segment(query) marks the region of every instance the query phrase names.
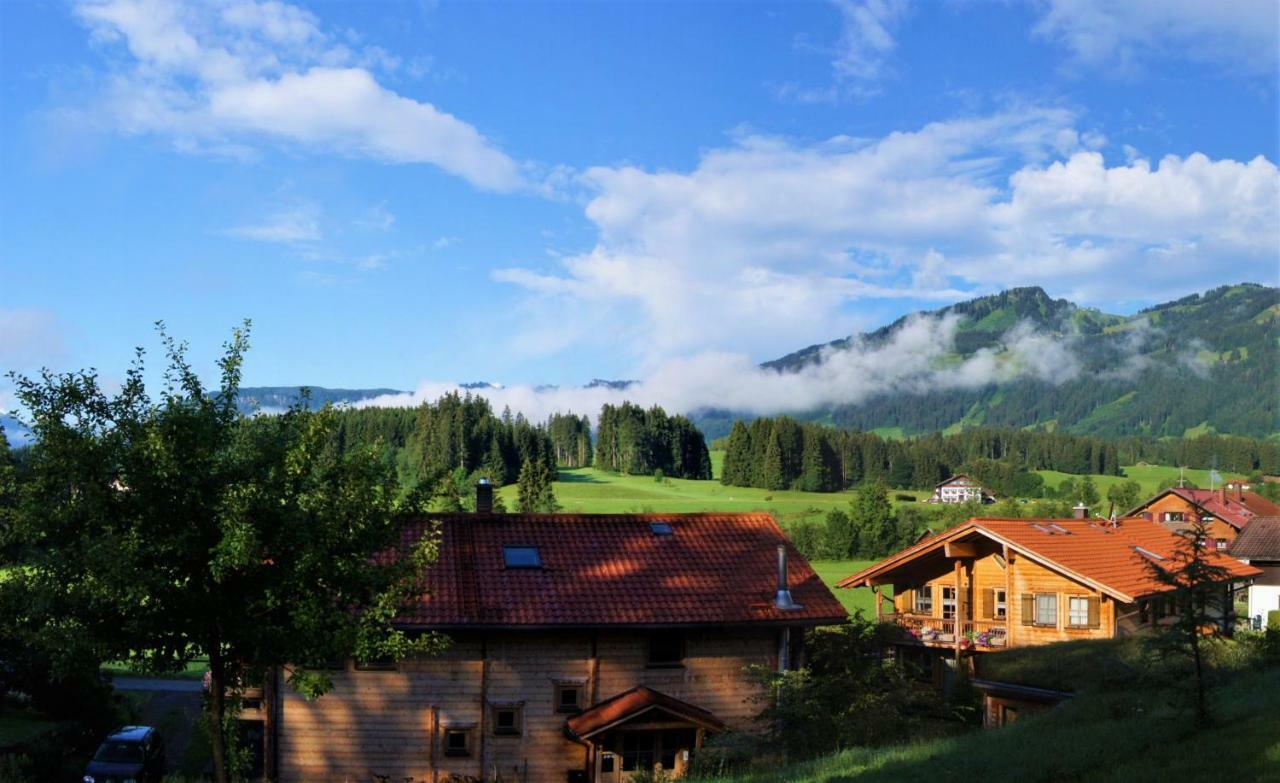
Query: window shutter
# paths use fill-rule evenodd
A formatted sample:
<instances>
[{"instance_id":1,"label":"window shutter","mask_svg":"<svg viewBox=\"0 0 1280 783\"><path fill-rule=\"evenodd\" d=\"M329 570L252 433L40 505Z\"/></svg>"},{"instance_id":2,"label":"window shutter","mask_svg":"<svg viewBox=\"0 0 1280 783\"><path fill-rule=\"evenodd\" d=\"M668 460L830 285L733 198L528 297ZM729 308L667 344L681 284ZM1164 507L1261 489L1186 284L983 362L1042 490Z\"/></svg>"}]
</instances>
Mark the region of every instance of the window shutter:
<instances>
[{"instance_id":1,"label":"window shutter","mask_svg":"<svg viewBox=\"0 0 1280 783\"><path fill-rule=\"evenodd\" d=\"M983 619L994 619L994 588L987 588L983 590L982 599L982 605L981 610Z\"/></svg>"},{"instance_id":2,"label":"window shutter","mask_svg":"<svg viewBox=\"0 0 1280 783\"><path fill-rule=\"evenodd\" d=\"M1021 597L1021 624L1029 626L1035 624L1036 606L1035 598L1034 594L1023 594Z\"/></svg>"},{"instance_id":3,"label":"window shutter","mask_svg":"<svg viewBox=\"0 0 1280 783\"><path fill-rule=\"evenodd\" d=\"M1089 597L1087 601L1088 609L1088 626L1091 628L1100 628L1100 600L1096 597Z\"/></svg>"}]
</instances>

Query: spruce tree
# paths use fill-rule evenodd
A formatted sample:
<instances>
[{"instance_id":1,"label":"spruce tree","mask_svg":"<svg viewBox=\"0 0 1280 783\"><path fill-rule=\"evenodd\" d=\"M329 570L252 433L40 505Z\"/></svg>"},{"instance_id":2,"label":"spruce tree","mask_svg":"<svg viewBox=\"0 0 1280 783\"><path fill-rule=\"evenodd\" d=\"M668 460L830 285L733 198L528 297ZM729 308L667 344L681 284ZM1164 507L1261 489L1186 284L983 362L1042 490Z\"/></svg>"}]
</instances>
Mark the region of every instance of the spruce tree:
<instances>
[{"instance_id":1,"label":"spruce tree","mask_svg":"<svg viewBox=\"0 0 1280 783\"><path fill-rule=\"evenodd\" d=\"M770 435L761 468L760 484L764 489L777 490L784 489L786 485L783 470L782 443L777 431L772 431Z\"/></svg>"}]
</instances>

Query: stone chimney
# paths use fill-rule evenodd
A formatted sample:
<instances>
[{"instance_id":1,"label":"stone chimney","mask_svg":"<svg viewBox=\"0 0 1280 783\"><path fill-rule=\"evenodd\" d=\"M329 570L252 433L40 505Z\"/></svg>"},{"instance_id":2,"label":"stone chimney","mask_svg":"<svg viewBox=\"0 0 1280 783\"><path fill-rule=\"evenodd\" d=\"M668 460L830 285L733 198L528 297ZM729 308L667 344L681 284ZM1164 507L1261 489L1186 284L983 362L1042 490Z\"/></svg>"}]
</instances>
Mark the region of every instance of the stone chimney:
<instances>
[{"instance_id":1,"label":"stone chimney","mask_svg":"<svg viewBox=\"0 0 1280 783\"><path fill-rule=\"evenodd\" d=\"M1073 519L1080 520L1086 519L1088 516L1088 507L1082 503L1077 503L1072 510Z\"/></svg>"},{"instance_id":2,"label":"stone chimney","mask_svg":"<svg viewBox=\"0 0 1280 783\"><path fill-rule=\"evenodd\" d=\"M488 478L481 478L476 485L476 496L475 511L479 514L491 514L493 511L494 488Z\"/></svg>"}]
</instances>

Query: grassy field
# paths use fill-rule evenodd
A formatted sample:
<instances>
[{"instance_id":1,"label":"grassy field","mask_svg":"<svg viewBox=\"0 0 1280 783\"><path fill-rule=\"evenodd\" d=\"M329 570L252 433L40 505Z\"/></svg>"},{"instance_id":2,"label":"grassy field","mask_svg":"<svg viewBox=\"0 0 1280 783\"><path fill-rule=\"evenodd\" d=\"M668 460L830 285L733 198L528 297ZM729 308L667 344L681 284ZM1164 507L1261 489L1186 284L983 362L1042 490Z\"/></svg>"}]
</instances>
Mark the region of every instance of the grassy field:
<instances>
[{"instance_id":1,"label":"grassy field","mask_svg":"<svg viewBox=\"0 0 1280 783\"><path fill-rule=\"evenodd\" d=\"M804 519L822 519L831 508L846 508L853 495L851 491L836 493L820 493L793 491L773 491L755 488L725 486L716 481L699 481L669 478L659 482L648 476L627 476L586 468L559 470L559 479L554 488L557 499L566 513L625 513L770 512L784 525ZM509 509L514 507L517 495L515 484L500 489L500 495ZM905 492L915 497L924 497L924 492Z\"/></svg>"},{"instance_id":2,"label":"grassy field","mask_svg":"<svg viewBox=\"0 0 1280 783\"><path fill-rule=\"evenodd\" d=\"M1141 496L1145 499L1155 494L1160 486L1179 479L1179 467L1144 465L1123 466L1124 476L1111 476L1093 475L1093 480L1101 496L1105 499L1107 490L1114 485L1127 480L1135 480L1142 488ZM1046 485L1056 488L1065 480L1070 478L1078 482L1084 477L1055 471L1042 470L1036 472L1044 478ZM1199 487L1208 488L1210 484L1209 470L1186 469L1185 478ZM1223 471L1222 476L1223 480L1241 477Z\"/></svg>"},{"instance_id":3,"label":"grassy field","mask_svg":"<svg viewBox=\"0 0 1280 783\"><path fill-rule=\"evenodd\" d=\"M748 774L714 779L720 783L935 783L942 781L1017 781L1031 783L1058 781L1089 781L1123 783L1218 780L1280 781L1280 742L1274 730L1280 723L1280 670L1273 669L1233 674L1214 695L1215 719L1211 726L1195 730L1187 714L1175 712L1169 690L1115 690L1078 696L1045 713L1024 717L1006 728L976 731L959 736L873 749L848 750L810 762L774 766Z\"/></svg>"},{"instance_id":4,"label":"grassy field","mask_svg":"<svg viewBox=\"0 0 1280 783\"><path fill-rule=\"evenodd\" d=\"M141 673L129 668L125 662L110 662L103 664L100 668L102 672L111 674L113 677L159 679L200 680L208 670L208 659L196 659L188 663L183 671L158 673Z\"/></svg>"},{"instance_id":5,"label":"grassy field","mask_svg":"<svg viewBox=\"0 0 1280 783\"><path fill-rule=\"evenodd\" d=\"M831 588L833 593L841 602L851 615L860 609L866 617L875 617L875 598L870 588L840 589L835 588L835 583L875 562L870 560L839 560L837 561L812 561L811 564L818 576Z\"/></svg>"}]
</instances>

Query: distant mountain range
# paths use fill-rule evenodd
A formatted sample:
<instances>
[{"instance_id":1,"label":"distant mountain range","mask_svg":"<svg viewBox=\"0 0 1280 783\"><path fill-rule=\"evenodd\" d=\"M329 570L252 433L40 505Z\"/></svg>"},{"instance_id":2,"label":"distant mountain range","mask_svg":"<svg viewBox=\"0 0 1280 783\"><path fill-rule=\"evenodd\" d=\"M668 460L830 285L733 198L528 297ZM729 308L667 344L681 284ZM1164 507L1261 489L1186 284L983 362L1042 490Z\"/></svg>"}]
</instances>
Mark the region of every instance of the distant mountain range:
<instances>
[{"instance_id":1,"label":"distant mountain range","mask_svg":"<svg viewBox=\"0 0 1280 783\"><path fill-rule=\"evenodd\" d=\"M792 413L795 417L895 436L954 431L973 426L1033 427L1104 436L1189 436L1217 432L1259 437L1280 437L1280 289L1250 283L1223 287L1152 307L1131 316L1114 315L1050 297L1039 287L1018 288L907 316L874 331L808 347L761 365L781 373L795 372L855 345L887 345L913 317L958 317L954 349L949 359L961 360L983 349L999 349L1007 333L1020 323L1062 339L1080 366L1078 374L1060 384L1026 378L974 388L937 390L921 394L885 393L858 403ZM243 387L239 404L244 413L280 411L300 401L302 386ZM350 402L403 392L392 388L352 389L308 387L312 406ZM726 434L733 420L751 416L729 410L701 410L689 414L710 439ZM11 444L20 446L30 440L29 430L13 417L0 416ZM636 381L593 379L587 387L627 388ZM496 385L481 381L463 385L478 394Z\"/></svg>"},{"instance_id":2,"label":"distant mountain range","mask_svg":"<svg viewBox=\"0 0 1280 783\"><path fill-rule=\"evenodd\" d=\"M906 435L979 426L1040 427L1090 435L1192 436L1211 432L1267 437L1279 434L1278 405L1280 398L1280 289L1250 283L1223 287L1152 307L1131 316L1113 315L1050 297L1039 287L1019 288L951 305L922 315L958 315L954 357L964 358L983 348L998 348L1004 335L1018 323L1028 323L1040 332L1061 337L1080 365L1080 372L1062 384L1026 379L976 388L940 390L918 395L884 394L855 404L799 413L802 418L824 420L838 426ZM870 346L883 345L908 323L909 315L873 332L809 347L762 365L784 373L823 361L824 350L845 350L859 340Z\"/></svg>"}]
</instances>

